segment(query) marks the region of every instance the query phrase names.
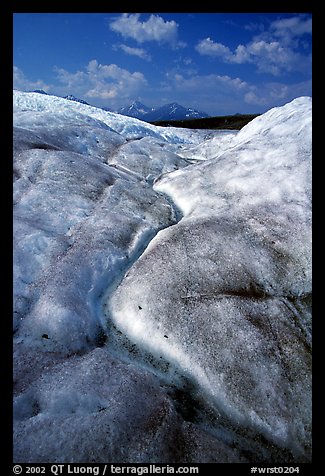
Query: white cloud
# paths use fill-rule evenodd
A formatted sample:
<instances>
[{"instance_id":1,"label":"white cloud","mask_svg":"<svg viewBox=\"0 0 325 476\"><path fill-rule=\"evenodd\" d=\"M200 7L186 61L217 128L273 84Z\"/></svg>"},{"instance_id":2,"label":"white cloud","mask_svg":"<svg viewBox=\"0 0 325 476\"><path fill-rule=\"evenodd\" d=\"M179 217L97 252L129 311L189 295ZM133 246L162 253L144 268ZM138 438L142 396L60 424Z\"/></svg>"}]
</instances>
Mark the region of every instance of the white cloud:
<instances>
[{"instance_id":1,"label":"white cloud","mask_svg":"<svg viewBox=\"0 0 325 476\"><path fill-rule=\"evenodd\" d=\"M92 81L98 79L98 78L102 79L109 78L114 79L120 81L131 82L136 81L145 82L144 76L141 72L137 72L131 73L128 70L121 68L115 64L103 65L99 63L94 59L89 62L87 66L88 75L88 79Z\"/></svg>"},{"instance_id":2,"label":"white cloud","mask_svg":"<svg viewBox=\"0 0 325 476\"><path fill-rule=\"evenodd\" d=\"M211 113L211 111L219 111L220 114L228 114L233 110L238 113L238 105L243 102L243 95L250 90L250 84L237 77L231 77L227 75L210 74L204 75L197 74L190 76L185 76L176 72L170 72L166 74L166 80L162 85L161 91L168 94L173 101L172 97L177 97L179 102L188 105L190 99L192 107L196 107L201 110Z\"/></svg>"},{"instance_id":3,"label":"white cloud","mask_svg":"<svg viewBox=\"0 0 325 476\"><path fill-rule=\"evenodd\" d=\"M259 72L268 73L277 76L286 72L296 71L305 72L311 69L311 55L305 55L297 51L300 44L296 37L311 33L311 19L298 16L289 18L277 20L272 23L268 32L264 32L258 35L245 45L240 44L233 52L228 46L218 42L215 42L209 37L200 41L196 46L196 50L202 55L206 55L219 58L226 63L242 64L247 63L254 64Z\"/></svg>"},{"instance_id":4,"label":"white cloud","mask_svg":"<svg viewBox=\"0 0 325 476\"><path fill-rule=\"evenodd\" d=\"M310 80L288 85L280 82L268 82L258 86L253 86L244 96L245 103L254 106L264 106L265 110L276 105L282 105L292 100L297 97L304 96L310 96L312 88L311 80Z\"/></svg>"},{"instance_id":5,"label":"white cloud","mask_svg":"<svg viewBox=\"0 0 325 476\"><path fill-rule=\"evenodd\" d=\"M240 64L251 61L250 60L250 54L246 46L240 44L237 47L234 54L233 55L229 55L229 61L232 62Z\"/></svg>"},{"instance_id":6,"label":"white cloud","mask_svg":"<svg viewBox=\"0 0 325 476\"><path fill-rule=\"evenodd\" d=\"M42 89L46 92L48 92L51 87L51 86L45 83L41 80L33 81L28 80L22 70L16 66L14 66L13 69L13 85L14 89L16 89L26 91L38 89Z\"/></svg>"},{"instance_id":7,"label":"white cloud","mask_svg":"<svg viewBox=\"0 0 325 476\"><path fill-rule=\"evenodd\" d=\"M122 68L115 64L100 64L95 58L87 64L84 71L70 72L62 68L55 68L58 78L62 84L62 87L57 89L62 95L72 91L74 95L84 98L89 98L101 100L126 100L131 97L147 84L145 77L141 72L131 72ZM108 105L115 107L114 101Z\"/></svg>"},{"instance_id":8,"label":"white cloud","mask_svg":"<svg viewBox=\"0 0 325 476\"><path fill-rule=\"evenodd\" d=\"M196 48L198 52L209 56L220 57L224 62L240 64L248 63L255 64L259 72L266 72L276 76L284 72L293 71L301 71L305 70L310 66L311 58L296 52L291 48L283 45L278 41L267 41L260 39L255 40L246 45L238 45L234 53L226 46L219 43L214 43L209 37L207 39L200 41Z\"/></svg>"},{"instance_id":9,"label":"white cloud","mask_svg":"<svg viewBox=\"0 0 325 476\"><path fill-rule=\"evenodd\" d=\"M312 34L312 18L304 18L300 16L295 16L295 17L280 19L273 22L270 27L271 32L276 36L284 38L287 41L305 34Z\"/></svg>"},{"instance_id":10,"label":"white cloud","mask_svg":"<svg viewBox=\"0 0 325 476\"><path fill-rule=\"evenodd\" d=\"M111 47L115 50L121 49L123 52L129 55L136 56L142 59L149 61L151 61L151 57L150 55L145 49L141 48L131 47L127 45L123 44L116 44Z\"/></svg>"},{"instance_id":11,"label":"white cloud","mask_svg":"<svg viewBox=\"0 0 325 476\"><path fill-rule=\"evenodd\" d=\"M151 15L147 21L140 21L140 14L129 14L125 13L110 23L110 29L120 34L125 38L131 38L140 43L148 41L154 41L166 43L176 46L178 33L178 24L174 21L166 21L161 17L157 15Z\"/></svg>"},{"instance_id":12,"label":"white cloud","mask_svg":"<svg viewBox=\"0 0 325 476\"><path fill-rule=\"evenodd\" d=\"M125 69L121 68L115 64L103 65L98 63L96 59L89 62L87 67L88 75L88 82L93 86L86 91L85 96L88 97L104 99L119 98L127 98L131 97L147 84L144 75L140 72L134 72L132 73Z\"/></svg>"},{"instance_id":13,"label":"white cloud","mask_svg":"<svg viewBox=\"0 0 325 476\"><path fill-rule=\"evenodd\" d=\"M253 91L248 91L244 96L244 102L248 104L257 105L261 106L265 105L266 100L264 97L260 97Z\"/></svg>"},{"instance_id":14,"label":"white cloud","mask_svg":"<svg viewBox=\"0 0 325 476\"><path fill-rule=\"evenodd\" d=\"M208 38L202 40L196 45L195 49L202 55L214 56L227 58L231 54L231 50L227 47L224 45L220 43L216 43L208 37Z\"/></svg>"},{"instance_id":15,"label":"white cloud","mask_svg":"<svg viewBox=\"0 0 325 476\"><path fill-rule=\"evenodd\" d=\"M167 75L168 79L172 84L172 86L182 90L195 92L197 90L210 95L215 91L231 91L233 92L242 90L249 87L248 83L237 77L233 78L227 75L218 75L214 74L202 75L194 75L190 77L184 77L183 75L175 73L177 74Z\"/></svg>"},{"instance_id":16,"label":"white cloud","mask_svg":"<svg viewBox=\"0 0 325 476\"><path fill-rule=\"evenodd\" d=\"M48 93L63 96L71 94L83 99L89 98L93 99L92 104L101 106L103 105L114 108L118 108L126 102L134 98L143 88L147 86L147 81L144 75L140 71L131 72L122 68L115 64L100 64L95 58L86 65L84 69L73 72L55 66L53 69L60 84L54 85L46 85L42 80L34 81L28 80L24 74L19 68L15 66L13 71L14 81L14 88L27 91L38 89L42 89ZM110 101L106 104L104 101Z\"/></svg>"},{"instance_id":17,"label":"white cloud","mask_svg":"<svg viewBox=\"0 0 325 476\"><path fill-rule=\"evenodd\" d=\"M59 68L55 66L53 69L57 76L60 82L69 88L73 88L78 87L85 81L87 77L86 73L82 72L83 71L78 71L75 73L71 73L62 68Z\"/></svg>"},{"instance_id":18,"label":"white cloud","mask_svg":"<svg viewBox=\"0 0 325 476\"><path fill-rule=\"evenodd\" d=\"M239 63L247 63L245 62L254 63L257 67L258 71L262 72L266 72L276 76L280 74L283 71L288 71L292 70L297 59L297 54L289 48L284 47L277 41L267 42L263 40L252 41L252 42L246 46L240 45L234 54L228 58L228 62Z\"/></svg>"},{"instance_id":19,"label":"white cloud","mask_svg":"<svg viewBox=\"0 0 325 476\"><path fill-rule=\"evenodd\" d=\"M176 97L178 102L183 103L204 111L210 114L226 115L241 112L250 112L252 113L263 112L272 107L284 104L299 96L311 95L311 81L306 81L289 85L283 82L264 82L260 84L255 84L245 81L239 77L231 77L230 75L210 74L203 75L195 74L191 76L187 76L174 71L170 71L166 74L165 81L161 86L161 96L165 95L166 102L170 102Z\"/></svg>"}]
</instances>

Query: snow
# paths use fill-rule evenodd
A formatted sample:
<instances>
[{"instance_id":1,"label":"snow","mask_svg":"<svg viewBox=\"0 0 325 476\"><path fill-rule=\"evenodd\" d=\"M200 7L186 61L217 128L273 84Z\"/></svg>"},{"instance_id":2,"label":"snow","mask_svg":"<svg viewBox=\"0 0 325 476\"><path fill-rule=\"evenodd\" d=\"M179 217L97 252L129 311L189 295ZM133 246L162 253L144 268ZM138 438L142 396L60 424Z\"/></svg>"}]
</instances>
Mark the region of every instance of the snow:
<instances>
[{"instance_id":1,"label":"snow","mask_svg":"<svg viewBox=\"0 0 325 476\"><path fill-rule=\"evenodd\" d=\"M92 119L99 121L108 126L114 131L121 134L126 140L141 138L147 136L151 136L155 138L173 143L180 143L187 142L189 137L195 137L192 132L182 128L170 128L166 127L158 128L140 120L100 109L92 106L70 101L66 99L55 96L47 95L41 95L38 93L26 93L14 90L13 103L13 110L19 112L27 111L42 112L50 112L55 111L63 118L81 114L85 121L88 122Z\"/></svg>"},{"instance_id":2,"label":"snow","mask_svg":"<svg viewBox=\"0 0 325 476\"><path fill-rule=\"evenodd\" d=\"M223 150L212 159L166 175L155 183L154 190L167 193L185 216L179 223L159 233L136 263L110 301L108 311L120 329L153 353L158 353L182 369L209 395L217 408L233 420L254 428L278 444L290 447L299 454L303 449L305 435L295 421L298 415L308 425L310 405L302 380L290 386L282 373L285 364L287 374L296 375L298 366L303 380L307 371L308 356L303 350L305 340L311 340L307 316L300 316L303 322L293 325L297 311L292 311L311 294L311 162L311 100L300 99L280 109L273 110L249 124L231 140L229 150ZM291 341L290 353L294 356L294 362L287 362L287 339ZM296 411L288 422L293 399ZM290 331L283 326L283 315L287 318ZM298 332L307 334L301 340Z\"/></svg>"},{"instance_id":3,"label":"snow","mask_svg":"<svg viewBox=\"0 0 325 476\"><path fill-rule=\"evenodd\" d=\"M53 96L14 91L14 361L15 368L14 433L15 462L120 462L131 463L242 462L297 463L310 461L311 442L311 99L304 97L257 117L240 131L201 131L155 127L131 118Z\"/></svg>"}]
</instances>

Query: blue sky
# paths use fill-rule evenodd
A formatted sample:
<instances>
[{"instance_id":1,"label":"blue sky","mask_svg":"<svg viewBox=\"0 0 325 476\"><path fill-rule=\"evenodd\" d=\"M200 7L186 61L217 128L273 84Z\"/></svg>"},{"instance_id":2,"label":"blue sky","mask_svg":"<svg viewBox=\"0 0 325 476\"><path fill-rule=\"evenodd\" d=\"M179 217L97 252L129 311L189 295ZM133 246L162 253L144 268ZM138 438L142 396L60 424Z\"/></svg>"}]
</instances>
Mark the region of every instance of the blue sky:
<instances>
[{"instance_id":1,"label":"blue sky","mask_svg":"<svg viewBox=\"0 0 325 476\"><path fill-rule=\"evenodd\" d=\"M175 101L186 107L192 107L213 115L262 112L303 95L311 95L311 64L312 16L306 13L138 13L14 13L14 88L22 90L44 89L48 93L61 96L72 94L85 100L92 105L116 109L137 99L149 106L158 106Z\"/></svg>"}]
</instances>

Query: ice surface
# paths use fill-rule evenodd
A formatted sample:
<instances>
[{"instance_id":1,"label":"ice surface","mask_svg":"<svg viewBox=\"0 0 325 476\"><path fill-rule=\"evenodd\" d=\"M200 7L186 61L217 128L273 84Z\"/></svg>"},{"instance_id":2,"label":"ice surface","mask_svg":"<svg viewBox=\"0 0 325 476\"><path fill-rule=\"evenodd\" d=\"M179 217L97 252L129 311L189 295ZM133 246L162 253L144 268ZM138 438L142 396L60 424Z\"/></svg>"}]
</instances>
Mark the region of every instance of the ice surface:
<instances>
[{"instance_id":1,"label":"ice surface","mask_svg":"<svg viewBox=\"0 0 325 476\"><path fill-rule=\"evenodd\" d=\"M249 124L231 140L231 146L212 159L166 175L154 185L154 189L168 194L185 215L178 224L159 233L130 271L108 304L108 311L119 328L153 353L157 353L178 366L198 384L219 412L238 424L254 429L280 446L288 448L299 458L306 458L310 441L310 353L310 317L306 307L311 291L311 100L303 98L268 113Z\"/></svg>"},{"instance_id":2,"label":"ice surface","mask_svg":"<svg viewBox=\"0 0 325 476\"><path fill-rule=\"evenodd\" d=\"M118 152L109 163L119 169L132 171L134 173L152 183L158 177L162 174L183 168L190 163L180 156L179 151L172 145L166 144L166 142L157 142L157 140L151 137L145 137L135 142L128 142L119 148Z\"/></svg>"},{"instance_id":3,"label":"ice surface","mask_svg":"<svg viewBox=\"0 0 325 476\"><path fill-rule=\"evenodd\" d=\"M156 127L143 122L56 97L14 91L14 332L15 399L14 448L16 462L264 462L281 463L310 461L311 401L310 395L311 191L311 99L301 98L257 118L240 131L198 131Z\"/></svg>"},{"instance_id":4,"label":"ice surface","mask_svg":"<svg viewBox=\"0 0 325 476\"><path fill-rule=\"evenodd\" d=\"M20 148L24 147L22 140L26 140L27 134L35 134L33 141L29 147L64 150L92 156L103 160L113 154L117 148L126 142L125 138L113 131L105 124L79 114L59 114L52 112L37 112L31 115L30 112L23 112L14 114L14 126L20 125L14 128L15 147Z\"/></svg>"},{"instance_id":5,"label":"ice surface","mask_svg":"<svg viewBox=\"0 0 325 476\"><path fill-rule=\"evenodd\" d=\"M20 462L85 463L119 463L127 461L134 463L162 463L195 461L200 462L217 462L221 459L226 462L245 461L236 451L208 433L185 421L177 414L171 400L157 379L151 373L138 369L136 365L124 363L111 357L106 349L96 349L82 357L75 357L57 366L34 382L26 392L17 397L14 408L16 421L14 431L15 442L15 460Z\"/></svg>"},{"instance_id":6,"label":"ice surface","mask_svg":"<svg viewBox=\"0 0 325 476\"><path fill-rule=\"evenodd\" d=\"M108 280L113 280L116 273L126 263L141 244L145 236L172 222L173 213L167 201L144 184L140 188L137 180L122 177L117 170L91 157L64 151L50 151L42 149L22 152L15 162L15 168L20 177L15 183L15 227L14 232L16 247L16 297L24 305L18 315L23 320L20 332L26 332L47 347L64 348L76 351L83 347L89 339L93 341L96 337L96 312L92 309L94 296L101 293L101 285L107 286ZM26 321L26 301L30 301L28 317ZM43 334L49 335L49 339L44 342Z\"/></svg>"},{"instance_id":7,"label":"ice surface","mask_svg":"<svg viewBox=\"0 0 325 476\"><path fill-rule=\"evenodd\" d=\"M71 120L73 116L84 117L85 123L92 123L93 120L102 122L116 132L122 134L125 139L138 139L146 136L150 136L173 143L182 143L186 142L197 141L201 134L196 134L191 130L180 128L157 127L137 119L110 112L94 107L76 102L72 102L66 99L55 96L47 95L43 95L36 93L26 93L14 90L13 103L13 108L14 112L34 111L35 112L50 112L54 111L60 116Z\"/></svg>"}]
</instances>

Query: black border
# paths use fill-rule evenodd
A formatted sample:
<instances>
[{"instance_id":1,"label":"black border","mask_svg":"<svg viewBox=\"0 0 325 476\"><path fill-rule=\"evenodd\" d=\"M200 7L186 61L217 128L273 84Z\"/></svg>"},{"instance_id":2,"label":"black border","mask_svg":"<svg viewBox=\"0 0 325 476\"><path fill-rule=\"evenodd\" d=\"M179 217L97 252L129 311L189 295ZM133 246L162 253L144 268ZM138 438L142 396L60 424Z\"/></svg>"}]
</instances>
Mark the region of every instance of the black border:
<instances>
[{"instance_id":1,"label":"black border","mask_svg":"<svg viewBox=\"0 0 325 476\"><path fill-rule=\"evenodd\" d=\"M215 2L212 7L211 2L197 2L193 9L191 4L185 12L183 2L177 6L174 1L169 5L165 1L159 5L152 2L100 2L94 1L87 4L78 2L69 6L67 2L52 1L38 2L26 1L0 2L0 47L2 63L1 68L1 137L3 142L2 163L3 178L1 188L3 195L2 206L5 210L2 219L2 254L4 261L1 269L3 277L2 284L2 294L5 304L2 314L2 341L0 347L1 410L2 460L12 475L12 351L12 324L9 315L12 311L12 284L13 280L12 257L12 188L11 184L12 164L12 96L13 80L12 76L13 58L13 13L116 13L125 11L129 12L174 13L311 13L313 21L313 80L313 200L313 274L317 276L320 270L318 269L322 232L317 230L320 222L317 211L321 204L321 198L317 194L318 190L317 183L322 175L317 169L323 159L319 155L317 141L322 135L320 130L322 107L321 103L322 93L318 90L321 76L316 70L322 63L323 56L319 46L324 42L321 34L322 6L321 2L288 0L280 1L247 1ZM322 390L320 386L321 380L318 369L323 356L320 351L322 335L321 328L322 318L319 296L322 279L314 278L313 287L316 304L314 312L313 327L314 341L313 362L313 461L309 464L300 465L300 474L313 474L313 465L321 466L322 458L322 428L320 418ZM221 476L227 471L241 474L250 474L251 464L217 464L193 464L201 469L199 475L220 469ZM265 468L273 465L264 465Z\"/></svg>"}]
</instances>

